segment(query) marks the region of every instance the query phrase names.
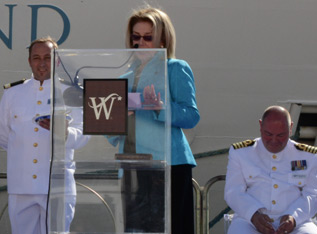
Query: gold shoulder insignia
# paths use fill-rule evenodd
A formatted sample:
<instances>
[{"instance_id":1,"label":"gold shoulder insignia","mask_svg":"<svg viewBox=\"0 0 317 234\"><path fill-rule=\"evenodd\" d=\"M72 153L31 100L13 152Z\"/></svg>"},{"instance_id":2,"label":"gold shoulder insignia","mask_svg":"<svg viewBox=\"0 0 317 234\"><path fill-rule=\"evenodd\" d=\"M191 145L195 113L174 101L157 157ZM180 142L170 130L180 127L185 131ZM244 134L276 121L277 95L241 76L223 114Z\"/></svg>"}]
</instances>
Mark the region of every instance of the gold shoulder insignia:
<instances>
[{"instance_id":1,"label":"gold shoulder insignia","mask_svg":"<svg viewBox=\"0 0 317 234\"><path fill-rule=\"evenodd\" d=\"M305 144L303 144L299 143L294 146L299 150L307 152L314 154L316 154L317 152L317 147L313 146L312 146Z\"/></svg>"},{"instance_id":2,"label":"gold shoulder insignia","mask_svg":"<svg viewBox=\"0 0 317 234\"><path fill-rule=\"evenodd\" d=\"M2 87L4 87L4 89L8 89L14 86L21 84L23 84L26 79L24 79L11 83L6 84Z\"/></svg>"},{"instance_id":3,"label":"gold shoulder insignia","mask_svg":"<svg viewBox=\"0 0 317 234\"><path fill-rule=\"evenodd\" d=\"M253 140L246 140L241 142L240 142L232 144L232 145L234 149L238 149L251 146L256 142Z\"/></svg>"}]
</instances>

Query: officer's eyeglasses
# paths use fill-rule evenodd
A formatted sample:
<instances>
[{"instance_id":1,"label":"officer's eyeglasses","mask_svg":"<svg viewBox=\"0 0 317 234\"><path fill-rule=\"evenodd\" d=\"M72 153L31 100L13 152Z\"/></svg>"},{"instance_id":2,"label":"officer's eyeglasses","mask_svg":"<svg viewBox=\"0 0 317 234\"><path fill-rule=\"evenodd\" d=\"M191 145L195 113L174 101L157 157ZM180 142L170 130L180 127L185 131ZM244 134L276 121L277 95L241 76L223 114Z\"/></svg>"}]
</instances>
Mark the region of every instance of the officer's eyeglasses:
<instances>
[{"instance_id":1,"label":"officer's eyeglasses","mask_svg":"<svg viewBox=\"0 0 317 234\"><path fill-rule=\"evenodd\" d=\"M151 35L147 35L143 36L132 34L131 36L131 40L135 41L139 41L142 37L144 39L142 40L149 42L153 40L153 37Z\"/></svg>"}]
</instances>

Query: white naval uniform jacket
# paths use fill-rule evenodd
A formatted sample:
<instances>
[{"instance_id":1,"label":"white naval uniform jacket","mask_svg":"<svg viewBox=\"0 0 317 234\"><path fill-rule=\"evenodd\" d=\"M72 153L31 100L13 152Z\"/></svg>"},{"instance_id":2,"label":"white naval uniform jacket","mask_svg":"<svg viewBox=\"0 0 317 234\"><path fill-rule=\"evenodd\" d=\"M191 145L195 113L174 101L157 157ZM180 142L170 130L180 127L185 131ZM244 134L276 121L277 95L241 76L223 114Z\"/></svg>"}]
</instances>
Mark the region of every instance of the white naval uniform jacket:
<instances>
[{"instance_id":1,"label":"white naval uniform jacket","mask_svg":"<svg viewBox=\"0 0 317 234\"><path fill-rule=\"evenodd\" d=\"M31 77L31 79L26 81L22 84L13 87L5 91L0 102L0 146L7 151L7 172L8 194L48 194L49 177L51 153L50 138L50 131L41 127L32 121L34 117L45 114L50 114L51 84L51 80L45 80L41 87L40 82ZM66 154L67 160L73 160L74 149L79 148L87 142L88 138L82 135L82 120L75 121L75 117L68 128L68 135L66 143ZM74 180L73 176L74 168L72 168L67 172L70 173L67 190L72 194L76 193Z\"/></svg>"},{"instance_id":2,"label":"white naval uniform jacket","mask_svg":"<svg viewBox=\"0 0 317 234\"><path fill-rule=\"evenodd\" d=\"M261 139L257 138L252 146L249 146L238 149L230 148L225 187L225 199L227 203L237 215L237 217L241 217L248 221L250 221L254 213L259 209L273 219L277 219L284 215L288 214L294 217L298 226L307 221L316 213L317 199L317 158L316 154L311 153L300 150L295 147L296 142L289 140L286 147L280 152L275 154L266 150ZM298 161L303 163L306 159L307 168L303 170L292 170L291 161Z\"/></svg>"}]
</instances>

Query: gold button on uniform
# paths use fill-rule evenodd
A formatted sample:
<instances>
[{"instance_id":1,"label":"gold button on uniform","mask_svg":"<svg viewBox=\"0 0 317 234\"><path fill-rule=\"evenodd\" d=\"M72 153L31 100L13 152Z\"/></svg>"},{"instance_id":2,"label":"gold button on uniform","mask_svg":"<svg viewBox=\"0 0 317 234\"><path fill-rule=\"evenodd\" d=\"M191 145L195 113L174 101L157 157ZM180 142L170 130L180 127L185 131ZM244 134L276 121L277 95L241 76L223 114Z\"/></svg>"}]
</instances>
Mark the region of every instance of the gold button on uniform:
<instances>
[{"instance_id":1,"label":"gold button on uniform","mask_svg":"<svg viewBox=\"0 0 317 234\"><path fill-rule=\"evenodd\" d=\"M38 143L34 143L33 146L36 147L38 146Z\"/></svg>"},{"instance_id":2,"label":"gold button on uniform","mask_svg":"<svg viewBox=\"0 0 317 234\"><path fill-rule=\"evenodd\" d=\"M35 132L38 132L39 129L36 127L34 129Z\"/></svg>"},{"instance_id":3,"label":"gold button on uniform","mask_svg":"<svg viewBox=\"0 0 317 234\"><path fill-rule=\"evenodd\" d=\"M275 183L273 187L276 189L278 188L278 185L276 184Z\"/></svg>"},{"instance_id":4,"label":"gold button on uniform","mask_svg":"<svg viewBox=\"0 0 317 234\"><path fill-rule=\"evenodd\" d=\"M298 185L301 185L303 183L299 182L298 181Z\"/></svg>"},{"instance_id":5,"label":"gold button on uniform","mask_svg":"<svg viewBox=\"0 0 317 234\"><path fill-rule=\"evenodd\" d=\"M39 105L43 103L41 101L37 101L38 106Z\"/></svg>"},{"instance_id":6,"label":"gold button on uniform","mask_svg":"<svg viewBox=\"0 0 317 234\"><path fill-rule=\"evenodd\" d=\"M36 179L37 177L37 175L33 175L33 179Z\"/></svg>"},{"instance_id":7,"label":"gold button on uniform","mask_svg":"<svg viewBox=\"0 0 317 234\"><path fill-rule=\"evenodd\" d=\"M17 115L14 115L14 118L17 118Z\"/></svg>"},{"instance_id":8,"label":"gold button on uniform","mask_svg":"<svg viewBox=\"0 0 317 234\"><path fill-rule=\"evenodd\" d=\"M251 179L252 177L250 174L249 178Z\"/></svg>"},{"instance_id":9,"label":"gold button on uniform","mask_svg":"<svg viewBox=\"0 0 317 234\"><path fill-rule=\"evenodd\" d=\"M41 85L39 89L41 92L43 89L43 87Z\"/></svg>"},{"instance_id":10,"label":"gold button on uniform","mask_svg":"<svg viewBox=\"0 0 317 234\"><path fill-rule=\"evenodd\" d=\"M275 159L278 157L275 155L272 156L274 160Z\"/></svg>"},{"instance_id":11,"label":"gold button on uniform","mask_svg":"<svg viewBox=\"0 0 317 234\"><path fill-rule=\"evenodd\" d=\"M275 205L276 203L276 201L274 200L272 200L272 204Z\"/></svg>"},{"instance_id":12,"label":"gold button on uniform","mask_svg":"<svg viewBox=\"0 0 317 234\"><path fill-rule=\"evenodd\" d=\"M273 169L271 170L276 171L277 168L275 166L271 168Z\"/></svg>"},{"instance_id":13,"label":"gold button on uniform","mask_svg":"<svg viewBox=\"0 0 317 234\"><path fill-rule=\"evenodd\" d=\"M34 159L33 162L34 163L36 164L38 161L37 159Z\"/></svg>"}]
</instances>

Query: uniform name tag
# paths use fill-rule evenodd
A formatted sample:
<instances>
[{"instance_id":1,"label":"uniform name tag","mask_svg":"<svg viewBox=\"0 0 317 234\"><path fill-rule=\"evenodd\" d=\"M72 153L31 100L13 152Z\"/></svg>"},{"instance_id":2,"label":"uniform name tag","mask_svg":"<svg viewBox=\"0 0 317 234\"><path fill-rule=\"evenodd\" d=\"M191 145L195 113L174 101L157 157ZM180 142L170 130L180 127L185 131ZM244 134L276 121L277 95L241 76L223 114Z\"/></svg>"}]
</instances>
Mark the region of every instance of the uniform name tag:
<instances>
[{"instance_id":1,"label":"uniform name tag","mask_svg":"<svg viewBox=\"0 0 317 234\"><path fill-rule=\"evenodd\" d=\"M307 169L307 164L306 160L294 160L296 161L291 161L291 169L292 171L305 170Z\"/></svg>"},{"instance_id":2,"label":"uniform name tag","mask_svg":"<svg viewBox=\"0 0 317 234\"><path fill-rule=\"evenodd\" d=\"M291 176L295 179L302 179L306 178L306 175L300 174L295 175L297 174L295 174Z\"/></svg>"}]
</instances>

